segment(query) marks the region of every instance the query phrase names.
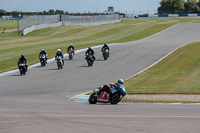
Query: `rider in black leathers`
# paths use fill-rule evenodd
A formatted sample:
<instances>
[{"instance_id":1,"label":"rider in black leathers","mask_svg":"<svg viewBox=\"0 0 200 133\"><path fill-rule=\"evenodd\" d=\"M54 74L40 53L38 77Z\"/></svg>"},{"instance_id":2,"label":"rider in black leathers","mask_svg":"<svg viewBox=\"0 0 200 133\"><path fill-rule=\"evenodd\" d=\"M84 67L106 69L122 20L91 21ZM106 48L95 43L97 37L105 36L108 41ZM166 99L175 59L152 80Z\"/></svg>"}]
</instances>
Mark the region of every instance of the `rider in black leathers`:
<instances>
[{"instance_id":1,"label":"rider in black leathers","mask_svg":"<svg viewBox=\"0 0 200 133\"><path fill-rule=\"evenodd\" d=\"M85 58L87 61L87 55L91 54L91 55L93 59L94 62L96 58L95 58L94 54L94 50L92 48L88 47L88 49L85 54L86 58Z\"/></svg>"},{"instance_id":2,"label":"rider in black leathers","mask_svg":"<svg viewBox=\"0 0 200 133\"><path fill-rule=\"evenodd\" d=\"M39 54L39 60L40 58L40 57L43 53L45 55L46 59L46 64L47 62L47 58L48 60L47 55L47 54L45 50L43 48Z\"/></svg>"},{"instance_id":3,"label":"rider in black leathers","mask_svg":"<svg viewBox=\"0 0 200 133\"><path fill-rule=\"evenodd\" d=\"M69 52L70 51L68 50L73 49L73 56L75 54L74 50L75 51L74 45L73 47L73 43L72 45L71 43L67 50L68 54Z\"/></svg>"},{"instance_id":4,"label":"rider in black leathers","mask_svg":"<svg viewBox=\"0 0 200 133\"><path fill-rule=\"evenodd\" d=\"M58 49L56 55L55 56L55 60L57 60L57 56L61 56L62 58L63 66L64 64L64 56L60 49Z\"/></svg>"},{"instance_id":5,"label":"rider in black leathers","mask_svg":"<svg viewBox=\"0 0 200 133\"><path fill-rule=\"evenodd\" d=\"M103 51L108 49L108 58L109 56L109 52L110 50L107 44L108 43L105 43L101 50L102 53Z\"/></svg>"},{"instance_id":6,"label":"rider in black leathers","mask_svg":"<svg viewBox=\"0 0 200 133\"><path fill-rule=\"evenodd\" d=\"M21 58L19 58L18 64L18 68L20 63L25 63L26 69L26 73L27 71L28 66L27 63L28 63L26 58L25 57L23 53L21 56Z\"/></svg>"}]
</instances>

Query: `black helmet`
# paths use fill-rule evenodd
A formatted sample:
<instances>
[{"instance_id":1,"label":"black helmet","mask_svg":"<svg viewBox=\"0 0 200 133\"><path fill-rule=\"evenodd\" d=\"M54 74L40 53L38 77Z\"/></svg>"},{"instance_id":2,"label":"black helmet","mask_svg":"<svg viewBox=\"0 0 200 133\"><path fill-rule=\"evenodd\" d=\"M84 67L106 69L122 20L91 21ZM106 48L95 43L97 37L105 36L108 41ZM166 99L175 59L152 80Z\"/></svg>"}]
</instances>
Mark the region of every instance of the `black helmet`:
<instances>
[{"instance_id":1,"label":"black helmet","mask_svg":"<svg viewBox=\"0 0 200 133\"><path fill-rule=\"evenodd\" d=\"M21 54L21 58L24 58L24 54Z\"/></svg>"},{"instance_id":2,"label":"black helmet","mask_svg":"<svg viewBox=\"0 0 200 133\"><path fill-rule=\"evenodd\" d=\"M105 43L104 46L107 46L107 43Z\"/></svg>"},{"instance_id":3,"label":"black helmet","mask_svg":"<svg viewBox=\"0 0 200 133\"><path fill-rule=\"evenodd\" d=\"M89 51L91 48L92 47L88 47Z\"/></svg>"}]
</instances>

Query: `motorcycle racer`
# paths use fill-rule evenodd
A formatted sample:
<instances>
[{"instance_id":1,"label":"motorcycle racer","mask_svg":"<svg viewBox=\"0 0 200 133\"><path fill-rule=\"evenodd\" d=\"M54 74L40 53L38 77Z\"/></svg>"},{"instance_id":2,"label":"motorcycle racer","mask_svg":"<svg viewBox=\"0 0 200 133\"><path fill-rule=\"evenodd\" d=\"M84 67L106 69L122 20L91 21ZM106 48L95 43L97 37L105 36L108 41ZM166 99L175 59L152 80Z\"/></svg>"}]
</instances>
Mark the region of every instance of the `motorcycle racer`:
<instances>
[{"instance_id":1,"label":"motorcycle racer","mask_svg":"<svg viewBox=\"0 0 200 133\"><path fill-rule=\"evenodd\" d=\"M47 63L47 54L45 50L43 48L39 54L39 59L40 57L40 56L44 54L46 59L46 65ZM41 59L40 58L40 60L41 60Z\"/></svg>"},{"instance_id":2,"label":"motorcycle racer","mask_svg":"<svg viewBox=\"0 0 200 133\"><path fill-rule=\"evenodd\" d=\"M89 49L85 52L86 58L85 58L87 61L87 55L91 54L91 55L93 59L94 62L96 58L95 58L94 54L94 50L90 47L87 48Z\"/></svg>"},{"instance_id":3,"label":"motorcycle racer","mask_svg":"<svg viewBox=\"0 0 200 133\"><path fill-rule=\"evenodd\" d=\"M58 49L56 55L55 56L55 60L57 60L57 56L61 56L62 58L62 62L64 66L64 56L62 52L61 53L61 49Z\"/></svg>"},{"instance_id":4,"label":"motorcycle racer","mask_svg":"<svg viewBox=\"0 0 200 133\"><path fill-rule=\"evenodd\" d=\"M108 50L108 58L109 56L109 52L110 50L107 44L108 43L105 43L101 50L101 52L106 51L104 50Z\"/></svg>"},{"instance_id":5,"label":"motorcycle racer","mask_svg":"<svg viewBox=\"0 0 200 133\"><path fill-rule=\"evenodd\" d=\"M100 90L104 90L109 94L111 94L110 88L113 87L117 90L121 91L122 93L123 98L126 94L126 91L124 86L123 83L124 83L123 79L119 78L117 82L118 83L111 83L111 84L98 87L99 90L102 91Z\"/></svg>"},{"instance_id":6,"label":"motorcycle racer","mask_svg":"<svg viewBox=\"0 0 200 133\"><path fill-rule=\"evenodd\" d=\"M76 49L74 48L73 44L70 44L70 45L67 50L67 53L69 53L69 50L73 49L73 56L75 54L74 50Z\"/></svg>"},{"instance_id":7,"label":"motorcycle racer","mask_svg":"<svg viewBox=\"0 0 200 133\"><path fill-rule=\"evenodd\" d=\"M26 73L27 71L28 65L26 64L28 64L27 60L24 55L24 54L21 55L21 59L20 57L18 63L18 68L20 63L25 63L26 69Z\"/></svg>"}]
</instances>

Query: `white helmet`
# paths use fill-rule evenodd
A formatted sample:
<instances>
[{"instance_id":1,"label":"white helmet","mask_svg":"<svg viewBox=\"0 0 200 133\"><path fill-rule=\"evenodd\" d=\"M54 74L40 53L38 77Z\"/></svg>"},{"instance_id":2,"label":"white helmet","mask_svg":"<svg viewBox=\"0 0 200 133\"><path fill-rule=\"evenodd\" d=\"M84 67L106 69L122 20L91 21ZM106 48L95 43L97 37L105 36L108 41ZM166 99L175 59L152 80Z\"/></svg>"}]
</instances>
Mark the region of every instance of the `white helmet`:
<instances>
[{"instance_id":1,"label":"white helmet","mask_svg":"<svg viewBox=\"0 0 200 133\"><path fill-rule=\"evenodd\" d=\"M58 49L57 52L61 52L61 49Z\"/></svg>"},{"instance_id":2,"label":"white helmet","mask_svg":"<svg viewBox=\"0 0 200 133\"><path fill-rule=\"evenodd\" d=\"M70 44L70 46L73 46L73 44Z\"/></svg>"},{"instance_id":3,"label":"white helmet","mask_svg":"<svg viewBox=\"0 0 200 133\"><path fill-rule=\"evenodd\" d=\"M41 51L44 51L44 49L41 49Z\"/></svg>"}]
</instances>

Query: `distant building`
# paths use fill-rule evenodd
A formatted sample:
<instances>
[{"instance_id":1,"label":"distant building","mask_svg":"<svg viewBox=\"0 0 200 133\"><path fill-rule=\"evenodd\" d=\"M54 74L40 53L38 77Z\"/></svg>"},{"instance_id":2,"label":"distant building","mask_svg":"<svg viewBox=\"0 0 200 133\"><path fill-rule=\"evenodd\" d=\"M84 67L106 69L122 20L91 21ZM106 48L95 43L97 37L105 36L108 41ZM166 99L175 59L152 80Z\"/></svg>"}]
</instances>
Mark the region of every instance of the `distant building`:
<instances>
[{"instance_id":1,"label":"distant building","mask_svg":"<svg viewBox=\"0 0 200 133\"><path fill-rule=\"evenodd\" d=\"M108 7L107 13L108 12L114 12L114 7Z\"/></svg>"}]
</instances>

